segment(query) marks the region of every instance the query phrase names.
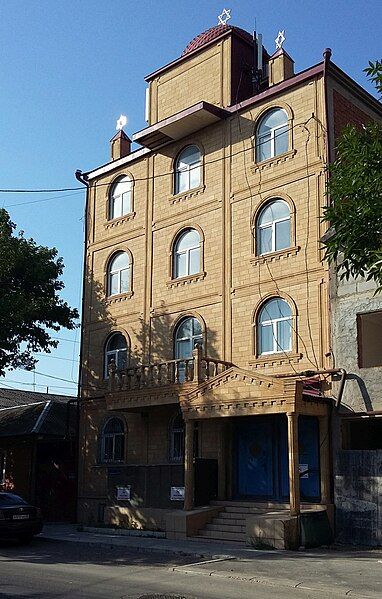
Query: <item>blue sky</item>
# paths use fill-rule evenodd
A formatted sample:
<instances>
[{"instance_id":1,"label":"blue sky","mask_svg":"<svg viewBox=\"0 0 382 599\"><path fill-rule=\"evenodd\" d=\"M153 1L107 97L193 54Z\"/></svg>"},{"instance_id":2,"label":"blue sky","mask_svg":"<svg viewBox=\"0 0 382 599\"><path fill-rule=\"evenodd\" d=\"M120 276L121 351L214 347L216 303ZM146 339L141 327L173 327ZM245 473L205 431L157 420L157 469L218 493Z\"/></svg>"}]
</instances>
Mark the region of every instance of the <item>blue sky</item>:
<instances>
[{"instance_id":1,"label":"blue sky","mask_svg":"<svg viewBox=\"0 0 382 599\"><path fill-rule=\"evenodd\" d=\"M225 8L233 9L230 23L251 31L256 17L258 31L263 33L264 44L269 51L274 50L274 40L279 29L286 29L285 48L295 61L296 72L320 62L324 47L332 47L333 61L370 92L375 93L362 72L368 61L381 58L380 26L382 14L381 0L373 0L363 3L350 0L314 1L293 0L268 2L264 1L233 0L225 5L221 1L185 0L132 1L126 0L0 0L0 37L2 44L0 67L1 92L0 97L0 189L22 189L77 187L73 173L77 168L87 170L109 161L109 141L115 132L115 122L121 112L129 117L126 133L130 134L144 127L144 75L178 57L193 37L217 23L217 15ZM0 193L0 206L4 205L20 229L41 244L57 247L65 263L63 297L74 306L80 307L83 236L84 192L31 194ZM41 356L36 371L65 381L17 370L9 373L0 384L27 389L46 390L65 393L75 392L78 368L79 332L62 331L57 335L64 340L50 356Z\"/></svg>"}]
</instances>

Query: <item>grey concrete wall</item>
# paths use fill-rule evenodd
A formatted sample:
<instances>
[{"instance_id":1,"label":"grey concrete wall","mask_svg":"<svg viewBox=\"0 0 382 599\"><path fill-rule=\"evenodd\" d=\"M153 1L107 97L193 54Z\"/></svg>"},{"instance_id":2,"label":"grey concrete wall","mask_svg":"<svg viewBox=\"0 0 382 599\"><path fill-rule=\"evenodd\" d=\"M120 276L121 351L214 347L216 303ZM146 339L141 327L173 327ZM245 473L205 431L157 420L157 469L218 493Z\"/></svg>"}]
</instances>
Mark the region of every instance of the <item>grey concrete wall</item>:
<instances>
[{"instance_id":1,"label":"grey concrete wall","mask_svg":"<svg viewBox=\"0 0 382 599\"><path fill-rule=\"evenodd\" d=\"M362 279L339 280L332 272L331 293L331 313L332 347L335 367L345 368L348 374L343 397L343 405L354 411L382 410L382 385L381 381L382 367L364 368L358 368L357 331L357 313L368 312L382 309L382 294L374 296L375 284ZM335 396L339 385L334 384L334 391Z\"/></svg>"},{"instance_id":2,"label":"grey concrete wall","mask_svg":"<svg viewBox=\"0 0 382 599\"><path fill-rule=\"evenodd\" d=\"M358 368L357 319L357 314L382 309L382 294L374 296L375 284L362 279L340 280L332 269L330 290L331 328L331 340L335 367L344 368L348 374L343 395L341 411L336 414L333 423L334 495L336 510L336 541L348 544L376 546L382 544L382 450L343 450L341 439L341 412L364 412L382 409L382 367ZM337 397L338 383L334 383L333 395Z\"/></svg>"},{"instance_id":3,"label":"grey concrete wall","mask_svg":"<svg viewBox=\"0 0 382 599\"><path fill-rule=\"evenodd\" d=\"M336 536L337 541L346 544L376 546L382 544L382 450L374 451L366 451L344 450L337 452L335 463L335 474Z\"/></svg>"}]
</instances>

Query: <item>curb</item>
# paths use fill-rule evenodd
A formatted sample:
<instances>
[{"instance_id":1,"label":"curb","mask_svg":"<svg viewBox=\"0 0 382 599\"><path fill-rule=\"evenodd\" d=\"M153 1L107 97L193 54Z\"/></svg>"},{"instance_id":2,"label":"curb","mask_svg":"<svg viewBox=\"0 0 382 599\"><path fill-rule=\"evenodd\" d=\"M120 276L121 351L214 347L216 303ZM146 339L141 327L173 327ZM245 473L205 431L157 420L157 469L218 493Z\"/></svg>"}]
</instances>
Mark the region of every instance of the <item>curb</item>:
<instances>
[{"instance_id":1,"label":"curb","mask_svg":"<svg viewBox=\"0 0 382 599\"><path fill-rule=\"evenodd\" d=\"M209 553L204 551L200 552L184 549L183 550L172 548L164 547L133 545L120 542L112 542L106 538L98 539L88 539L72 538L56 536L39 535L34 538L49 542L79 543L90 546L97 545L103 545L109 547L123 548L127 551L142 553L155 553L185 557L190 557L200 559L218 560L227 559L235 559L235 556L224 554L217 554ZM118 540L122 538L119 536Z\"/></svg>"},{"instance_id":2,"label":"curb","mask_svg":"<svg viewBox=\"0 0 382 599\"><path fill-rule=\"evenodd\" d=\"M287 579L276 579L264 578L253 576L247 576L243 574L226 571L221 571L205 570L194 568L190 568L191 564L184 566L175 566L168 569L172 572L178 572L184 574L196 576L213 577L239 581L254 584L264 585L275 588L294 589L320 593L324 593L328 597L355 597L361 599L372 599L376 595L363 595L353 589L349 589L345 587L336 589L332 587L308 586L307 582L301 581L300 582Z\"/></svg>"}]
</instances>

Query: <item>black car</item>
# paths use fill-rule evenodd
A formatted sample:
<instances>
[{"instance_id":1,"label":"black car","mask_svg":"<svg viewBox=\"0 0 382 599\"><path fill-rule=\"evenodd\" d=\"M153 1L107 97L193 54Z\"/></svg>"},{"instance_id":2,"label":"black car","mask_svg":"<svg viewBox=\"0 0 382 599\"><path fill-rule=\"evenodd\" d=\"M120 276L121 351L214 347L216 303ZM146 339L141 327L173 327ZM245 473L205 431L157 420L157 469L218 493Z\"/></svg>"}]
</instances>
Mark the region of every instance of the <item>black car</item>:
<instances>
[{"instance_id":1,"label":"black car","mask_svg":"<svg viewBox=\"0 0 382 599\"><path fill-rule=\"evenodd\" d=\"M23 542L28 542L32 539L34 535L38 534L42 531L43 523L41 512L39 508L32 506L20 497L12 493L0 492L0 539L9 538L15 538Z\"/></svg>"}]
</instances>

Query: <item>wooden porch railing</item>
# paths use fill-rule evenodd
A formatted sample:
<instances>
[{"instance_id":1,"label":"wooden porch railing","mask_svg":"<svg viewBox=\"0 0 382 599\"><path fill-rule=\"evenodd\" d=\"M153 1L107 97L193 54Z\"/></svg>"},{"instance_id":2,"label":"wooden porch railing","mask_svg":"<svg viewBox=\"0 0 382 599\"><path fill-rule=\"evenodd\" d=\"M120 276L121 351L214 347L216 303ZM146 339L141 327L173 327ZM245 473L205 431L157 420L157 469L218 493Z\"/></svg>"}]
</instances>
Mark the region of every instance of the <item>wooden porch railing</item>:
<instances>
[{"instance_id":1,"label":"wooden porch railing","mask_svg":"<svg viewBox=\"0 0 382 599\"><path fill-rule=\"evenodd\" d=\"M121 390L133 390L146 388L161 387L171 385L179 385L185 383L192 383L199 384L223 372L233 365L232 363L207 357L203 357L201 348L198 345L194 350L191 358L185 359L179 359L145 365L140 365L132 367L128 367L123 370L118 370L114 361L112 360L109 366L109 389L111 392Z\"/></svg>"}]
</instances>

